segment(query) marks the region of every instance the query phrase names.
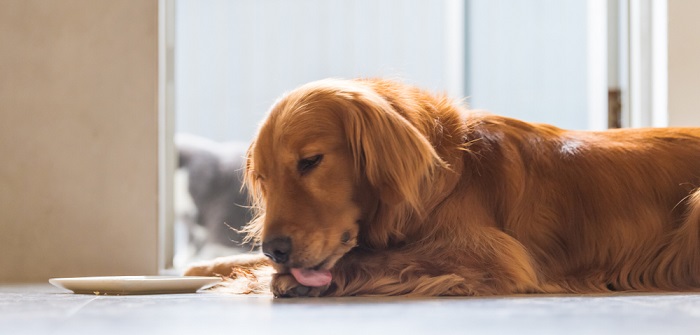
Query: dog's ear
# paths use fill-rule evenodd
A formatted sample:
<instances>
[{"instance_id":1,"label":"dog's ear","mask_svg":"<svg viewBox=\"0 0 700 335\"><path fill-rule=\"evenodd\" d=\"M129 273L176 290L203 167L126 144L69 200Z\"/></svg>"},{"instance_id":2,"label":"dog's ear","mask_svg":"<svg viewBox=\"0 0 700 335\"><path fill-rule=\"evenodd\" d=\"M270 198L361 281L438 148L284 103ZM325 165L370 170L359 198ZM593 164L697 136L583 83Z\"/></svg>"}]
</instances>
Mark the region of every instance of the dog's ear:
<instances>
[{"instance_id":1,"label":"dog's ear","mask_svg":"<svg viewBox=\"0 0 700 335\"><path fill-rule=\"evenodd\" d=\"M423 183L428 182L436 166L445 165L425 136L412 124L398 112L380 95L368 90L367 92L352 92L348 100L350 104L342 114L345 132L354 157L355 170L365 175L370 184L378 190L382 202L389 204L395 204L406 200L416 211L421 212L420 189Z\"/></svg>"}]
</instances>

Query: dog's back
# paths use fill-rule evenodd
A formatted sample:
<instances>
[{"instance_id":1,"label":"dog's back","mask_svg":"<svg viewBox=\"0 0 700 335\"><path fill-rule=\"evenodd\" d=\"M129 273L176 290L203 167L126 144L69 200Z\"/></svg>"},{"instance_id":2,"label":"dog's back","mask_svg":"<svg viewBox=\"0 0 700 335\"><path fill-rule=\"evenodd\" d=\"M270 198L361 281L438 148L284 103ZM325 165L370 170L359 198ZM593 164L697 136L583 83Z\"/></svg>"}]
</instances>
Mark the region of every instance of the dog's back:
<instances>
[{"instance_id":1,"label":"dog's back","mask_svg":"<svg viewBox=\"0 0 700 335\"><path fill-rule=\"evenodd\" d=\"M558 283L564 290L582 291L594 289L680 289L700 286L700 190L700 128L670 129L633 129L592 132L565 131L551 126L531 124L498 116L475 114L469 118L469 153L464 157L472 168L468 184L479 185L480 198L492 200L484 203L492 212L498 226L525 246L536 262L544 278L571 278Z\"/></svg>"}]
</instances>

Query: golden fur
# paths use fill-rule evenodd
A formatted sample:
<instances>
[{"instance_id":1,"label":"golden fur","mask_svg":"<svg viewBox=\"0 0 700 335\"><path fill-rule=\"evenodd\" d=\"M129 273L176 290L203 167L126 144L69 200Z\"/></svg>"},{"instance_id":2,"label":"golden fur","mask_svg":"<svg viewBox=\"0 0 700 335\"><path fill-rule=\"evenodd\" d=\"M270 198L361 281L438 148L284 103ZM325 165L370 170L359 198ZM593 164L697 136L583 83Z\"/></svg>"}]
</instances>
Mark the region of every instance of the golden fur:
<instances>
[{"instance_id":1,"label":"golden fur","mask_svg":"<svg viewBox=\"0 0 700 335\"><path fill-rule=\"evenodd\" d=\"M417 295L486 295L539 292L556 293L581 293L615 291L668 291L699 290L700 282L700 128L626 129L595 132L572 131L464 109L452 100L401 83L384 80L325 80L307 84L285 95L273 107L248 152L246 182L260 213L247 227L250 237L261 242L272 236L290 236L294 247L288 264L273 264L271 291L278 296ZM328 287L304 288L289 273L289 267L313 267L330 269L334 279ZM227 274L235 264L254 267L271 263L258 259L246 263L234 258L224 258L192 267L187 274ZM323 153L323 160L310 172L302 175L298 169L299 160ZM343 244L345 232L351 238Z\"/></svg>"}]
</instances>

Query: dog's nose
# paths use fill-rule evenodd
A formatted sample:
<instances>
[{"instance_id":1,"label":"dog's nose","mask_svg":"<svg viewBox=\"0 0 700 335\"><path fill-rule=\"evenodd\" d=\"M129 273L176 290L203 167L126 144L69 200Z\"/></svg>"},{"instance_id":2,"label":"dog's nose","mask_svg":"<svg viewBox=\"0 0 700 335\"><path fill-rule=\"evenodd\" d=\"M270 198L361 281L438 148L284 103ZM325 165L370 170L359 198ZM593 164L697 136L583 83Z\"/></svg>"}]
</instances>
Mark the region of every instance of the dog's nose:
<instances>
[{"instance_id":1,"label":"dog's nose","mask_svg":"<svg viewBox=\"0 0 700 335\"><path fill-rule=\"evenodd\" d=\"M289 237L277 237L266 241L264 241L262 246L263 254L268 257L273 261L281 264L287 262L292 249L291 240Z\"/></svg>"}]
</instances>

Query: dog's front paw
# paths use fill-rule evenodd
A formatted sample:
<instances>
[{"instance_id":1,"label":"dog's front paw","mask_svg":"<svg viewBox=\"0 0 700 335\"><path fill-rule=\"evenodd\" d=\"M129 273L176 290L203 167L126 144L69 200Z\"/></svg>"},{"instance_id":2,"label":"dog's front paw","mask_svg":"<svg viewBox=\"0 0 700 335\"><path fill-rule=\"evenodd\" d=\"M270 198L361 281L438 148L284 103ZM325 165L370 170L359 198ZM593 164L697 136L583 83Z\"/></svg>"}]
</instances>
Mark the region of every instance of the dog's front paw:
<instances>
[{"instance_id":1,"label":"dog's front paw","mask_svg":"<svg viewBox=\"0 0 700 335\"><path fill-rule=\"evenodd\" d=\"M261 254L240 254L231 256L219 257L212 260L203 261L190 265L186 270L184 274L187 276L226 276L231 274L234 268L250 270L260 269L271 266L268 258Z\"/></svg>"},{"instance_id":2,"label":"dog's front paw","mask_svg":"<svg viewBox=\"0 0 700 335\"><path fill-rule=\"evenodd\" d=\"M220 275L220 273L216 273L216 268L213 264L209 263L199 263L190 266L185 270L184 275L187 276L211 276Z\"/></svg>"},{"instance_id":3,"label":"dog's front paw","mask_svg":"<svg viewBox=\"0 0 700 335\"><path fill-rule=\"evenodd\" d=\"M271 283L271 290L274 296L279 298L286 297L319 297L328 287L328 285L319 287L313 287L305 286L297 282L297 281L291 274L285 273L287 274L274 274Z\"/></svg>"}]
</instances>

